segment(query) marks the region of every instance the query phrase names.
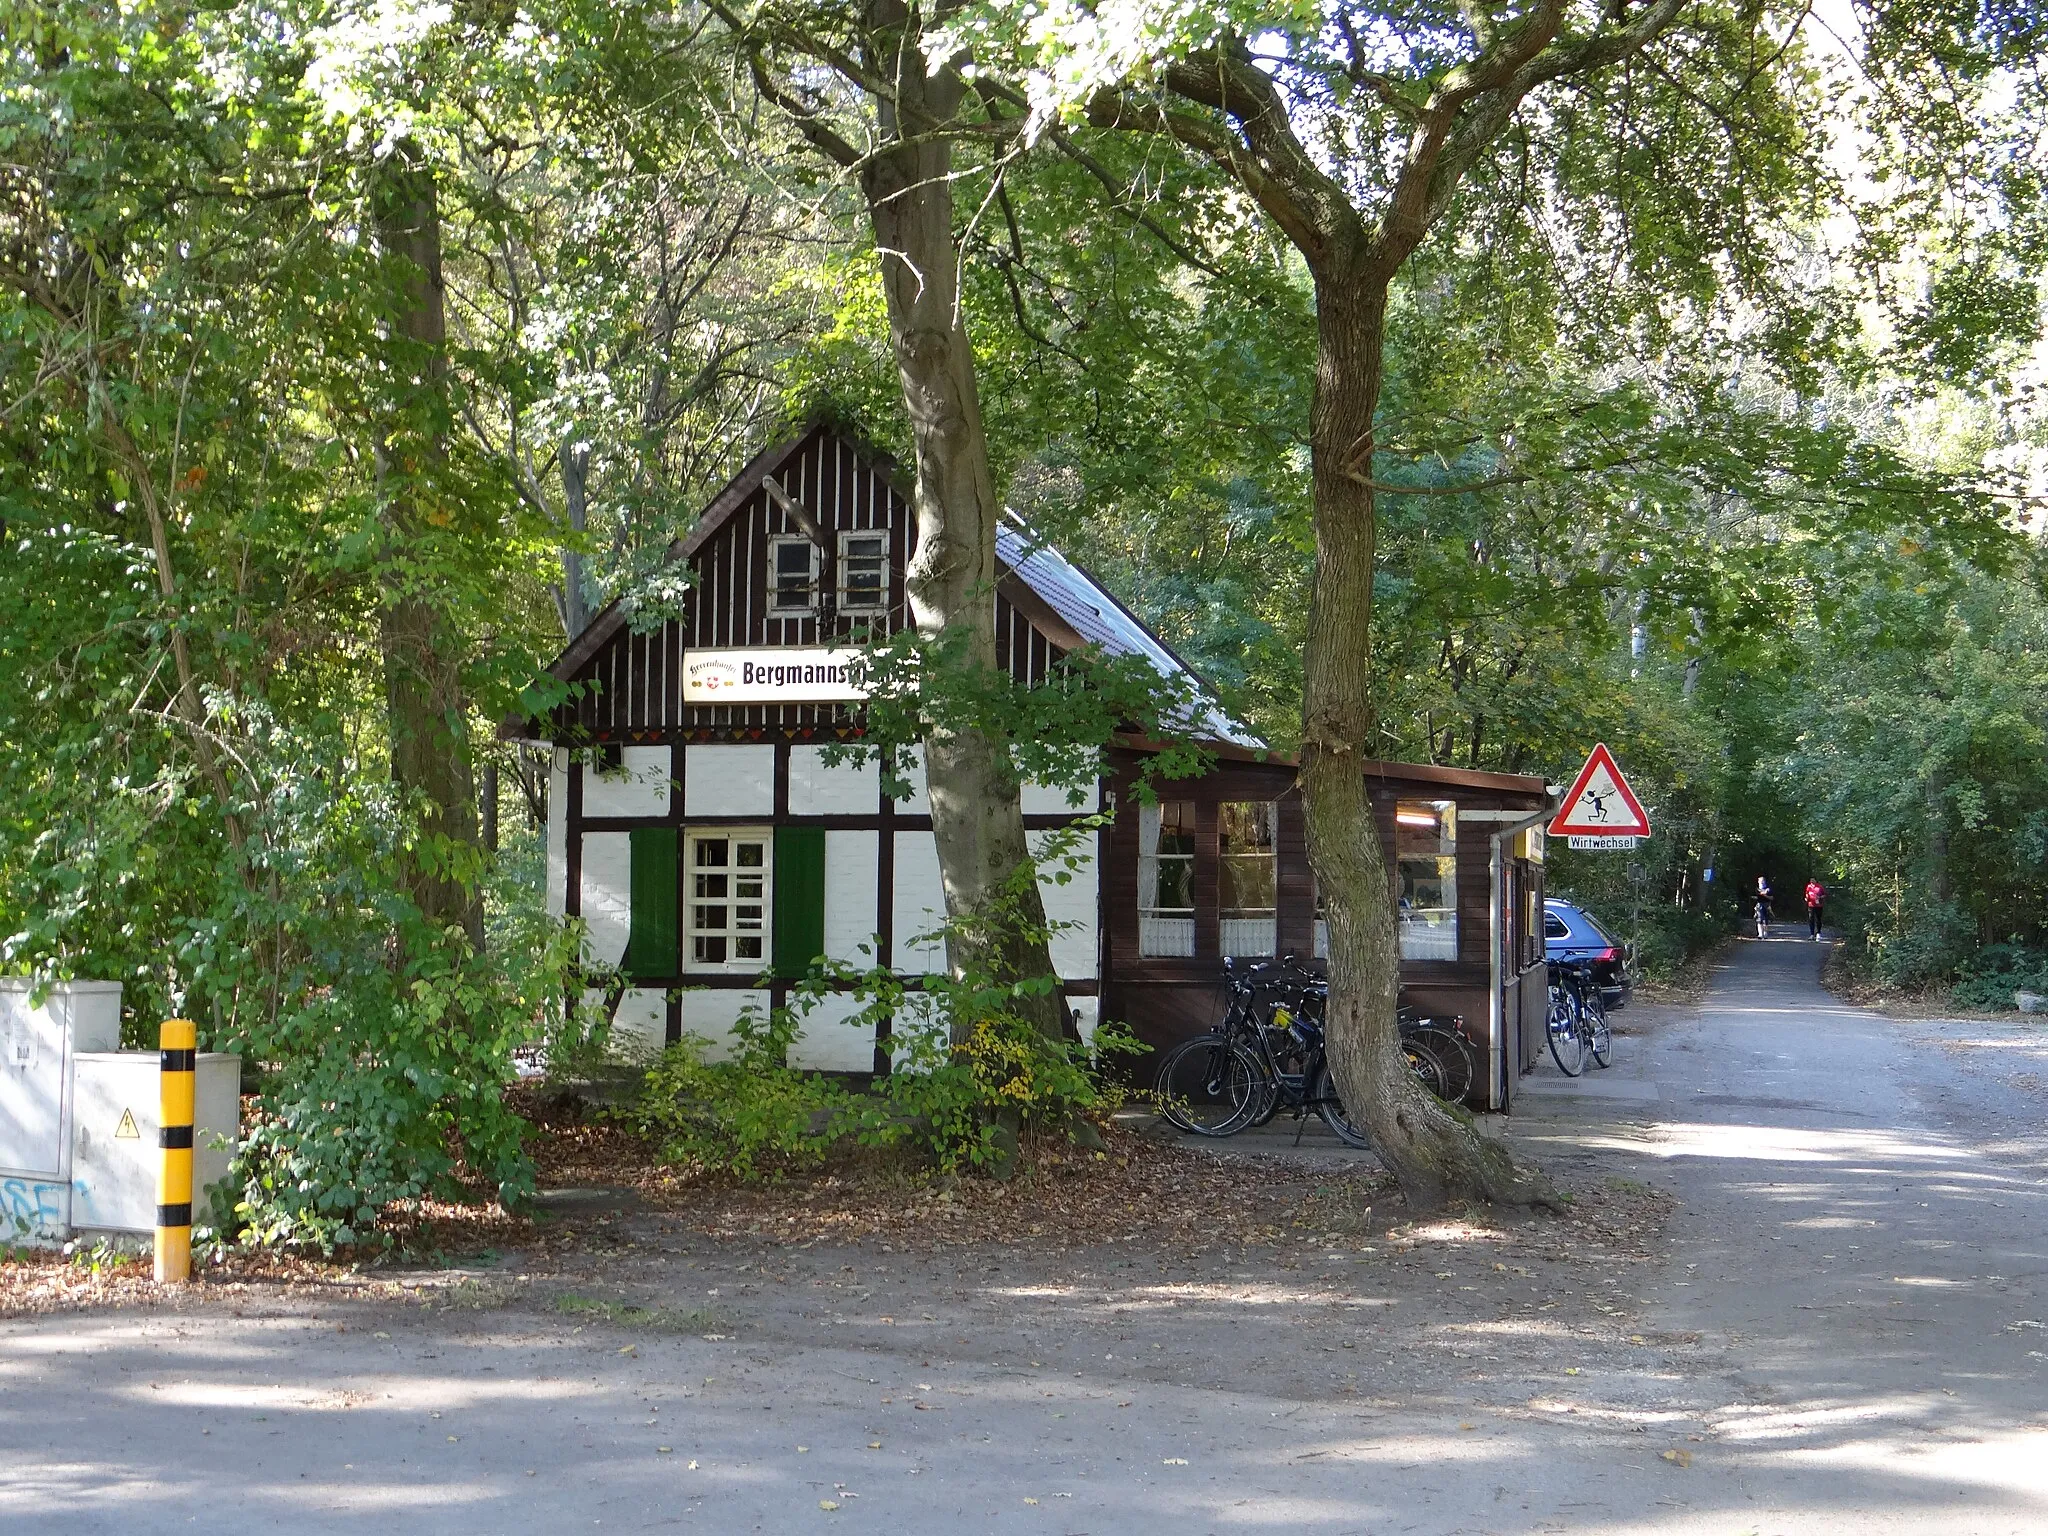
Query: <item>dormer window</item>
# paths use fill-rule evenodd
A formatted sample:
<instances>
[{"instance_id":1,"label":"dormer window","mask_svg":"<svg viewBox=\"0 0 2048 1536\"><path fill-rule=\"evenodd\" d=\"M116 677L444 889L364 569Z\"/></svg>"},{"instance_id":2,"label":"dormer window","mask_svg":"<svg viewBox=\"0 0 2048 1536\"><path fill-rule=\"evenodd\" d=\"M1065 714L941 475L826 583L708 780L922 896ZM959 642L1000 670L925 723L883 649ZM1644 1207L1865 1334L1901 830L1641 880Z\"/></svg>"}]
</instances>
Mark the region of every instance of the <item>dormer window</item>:
<instances>
[{"instance_id":1,"label":"dormer window","mask_svg":"<svg viewBox=\"0 0 2048 1536\"><path fill-rule=\"evenodd\" d=\"M890 593L887 532L883 530L843 531L839 536L838 605L842 613L853 615L879 615L887 612Z\"/></svg>"},{"instance_id":2,"label":"dormer window","mask_svg":"<svg viewBox=\"0 0 2048 1536\"><path fill-rule=\"evenodd\" d=\"M818 549L802 535L771 538L769 545L770 610L773 616L813 612L816 606Z\"/></svg>"}]
</instances>

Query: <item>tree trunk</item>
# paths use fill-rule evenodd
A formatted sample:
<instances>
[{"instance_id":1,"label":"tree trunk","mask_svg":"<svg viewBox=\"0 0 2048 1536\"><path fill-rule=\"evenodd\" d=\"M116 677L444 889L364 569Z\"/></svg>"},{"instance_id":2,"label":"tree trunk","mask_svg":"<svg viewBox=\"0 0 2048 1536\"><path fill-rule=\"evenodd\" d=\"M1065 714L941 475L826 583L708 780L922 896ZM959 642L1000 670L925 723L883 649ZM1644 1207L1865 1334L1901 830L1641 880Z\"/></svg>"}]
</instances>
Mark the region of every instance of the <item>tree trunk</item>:
<instances>
[{"instance_id":1,"label":"tree trunk","mask_svg":"<svg viewBox=\"0 0 2048 1536\"><path fill-rule=\"evenodd\" d=\"M915 51L900 59L892 46L875 68L898 82L901 103L878 102L882 138L919 140L870 158L861 177L879 256L894 354L914 444L917 546L906 576L906 593L920 634L964 633L970 665L995 671L995 542L1002 509L995 490L969 343L959 309L949 141L927 130L956 116L964 87L950 70L933 77ZM1030 862L1019 791L1005 740L973 728L935 730L924 745L926 780L947 911L954 926L947 960L953 972L985 967L1008 980L1053 975L1048 944L1008 923L993 933L973 921L987 914L1016 873ZM1065 1004L1055 995L1025 1000L1039 1030L1056 1038L1066 1032ZM903 8L885 0L870 9L878 38L892 40L906 23ZM1043 905L1035 880L1021 888L1021 927L1043 935Z\"/></svg>"},{"instance_id":2,"label":"tree trunk","mask_svg":"<svg viewBox=\"0 0 2048 1536\"><path fill-rule=\"evenodd\" d=\"M394 784L421 821L419 838L407 856L406 884L425 918L438 927L460 926L473 944L482 944L482 909L474 878L478 863L478 828L458 636L432 596L431 584L406 570L408 547L429 526L449 418L445 352L445 306L437 200L432 172L407 145L391 155L376 187L376 231L384 253L399 266L390 338L394 376L401 381L379 452L392 549L379 625Z\"/></svg>"},{"instance_id":3,"label":"tree trunk","mask_svg":"<svg viewBox=\"0 0 2048 1536\"><path fill-rule=\"evenodd\" d=\"M1371 737L1371 635L1376 525L1372 487L1373 423L1383 378L1387 283L1348 272L1317 279L1318 357L1311 417L1312 478L1316 547L1315 577L1304 659L1304 708L1300 775L1311 863L1326 904L1329 947L1328 1052L1342 1101L1415 1207L1430 1209L1459 1198L1556 1205L1558 1197L1540 1177L1518 1169L1502 1148L1422 1088L1406 1063L1398 1034L1399 946L1388 864L1362 770Z\"/></svg>"},{"instance_id":4,"label":"tree trunk","mask_svg":"<svg viewBox=\"0 0 2048 1536\"><path fill-rule=\"evenodd\" d=\"M569 526L573 540L579 542L587 526L587 495L590 445L573 435L563 444L560 454L560 472ZM590 614L584 587L584 564L580 547L564 548L562 555L563 596L562 617L568 640L574 641L589 626Z\"/></svg>"}]
</instances>

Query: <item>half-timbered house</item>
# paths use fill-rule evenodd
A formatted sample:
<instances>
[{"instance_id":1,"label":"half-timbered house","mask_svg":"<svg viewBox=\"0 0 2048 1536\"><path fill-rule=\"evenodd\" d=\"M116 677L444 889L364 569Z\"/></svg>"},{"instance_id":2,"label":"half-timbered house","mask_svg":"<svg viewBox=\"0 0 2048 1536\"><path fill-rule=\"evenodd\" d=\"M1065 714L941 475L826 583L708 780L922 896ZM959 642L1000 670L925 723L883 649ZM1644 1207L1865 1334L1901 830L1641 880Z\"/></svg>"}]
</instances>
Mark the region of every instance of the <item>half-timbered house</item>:
<instances>
[{"instance_id":1,"label":"half-timbered house","mask_svg":"<svg viewBox=\"0 0 2048 1536\"><path fill-rule=\"evenodd\" d=\"M827 425L814 425L758 455L705 509L694 530L669 551L689 576L680 616L641 631L618 603L602 612L551 668L572 696L544 720L508 722L504 734L553 746L546 833L549 910L584 921L589 962L623 979L608 992L616 1039L652 1048L691 1034L718 1043L746 1008L775 1004L818 957L915 973L938 968L943 899L930 817L916 762L901 764L910 798L890 799L877 762L827 762L827 747L861 736L860 694L845 668L846 647L910 624L902 582L916 535L910 503L887 463ZM1078 878L1040 882L1057 935L1052 958L1078 1029L1115 1016L1156 1046L1207 1027L1219 1014L1223 958L1322 950L1295 768L1213 705L1188 725L1216 757L1207 776L1165 782L1156 805L1128 793L1151 742L1122 739L1078 808L1063 790L1024 786L1026 832L1037 840L1107 805L1111 824L1087 833ZM1501 1108L1542 1042L1541 821L1548 799L1542 780L1424 766L1365 764L1401 914L1404 986L1425 1010L1460 1012L1487 1045L1487 1080L1474 1102ZM1043 681L1062 656L1085 647L1146 659L1164 675L1200 684L1188 667L1100 583L1011 521L1000 529L995 613L999 663L1028 685ZM849 997L811 1011L791 1052L793 1065L853 1074L887 1070L886 1047Z\"/></svg>"}]
</instances>

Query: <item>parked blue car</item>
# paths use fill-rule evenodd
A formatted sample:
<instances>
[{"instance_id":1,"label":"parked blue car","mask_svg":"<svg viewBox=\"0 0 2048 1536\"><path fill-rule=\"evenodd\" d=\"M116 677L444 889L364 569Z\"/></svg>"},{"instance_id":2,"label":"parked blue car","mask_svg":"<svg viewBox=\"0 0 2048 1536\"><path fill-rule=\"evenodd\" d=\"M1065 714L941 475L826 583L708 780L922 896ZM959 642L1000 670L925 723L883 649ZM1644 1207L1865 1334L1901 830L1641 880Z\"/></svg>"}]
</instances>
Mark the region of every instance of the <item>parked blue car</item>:
<instances>
[{"instance_id":1,"label":"parked blue car","mask_svg":"<svg viewBox=\"0 0 2048 1536\"><path fill-rule=\"evenodd\" d=\"M1586 910L1562 899L1546 899L1545 906L1546 955L1549 961L1591 961L1593 978L1609 1011L1624 1007L1632 992L1634 978L1632 957L1627 946L1612 939Z\"/></svg>"}]
</instances>

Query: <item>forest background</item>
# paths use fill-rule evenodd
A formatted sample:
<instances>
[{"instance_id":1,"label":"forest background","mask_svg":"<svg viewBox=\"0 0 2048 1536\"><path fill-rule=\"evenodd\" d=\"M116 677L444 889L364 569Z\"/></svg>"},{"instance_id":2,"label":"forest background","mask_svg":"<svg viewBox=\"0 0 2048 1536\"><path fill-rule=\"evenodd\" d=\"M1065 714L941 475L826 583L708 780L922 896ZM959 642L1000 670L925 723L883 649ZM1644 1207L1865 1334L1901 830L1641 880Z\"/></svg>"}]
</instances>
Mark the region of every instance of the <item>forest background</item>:
<instances>
[{"instance_id":1,"label":"forest background","mask_svg":"<svg viewBox=\"0 0 2048 1536\"><path fill-rule=\"evenodd\" d=\"M909 456L877 265L854 192L755 91L721 8L587 4L101 6L0 1L0 945L7 971L121 979L135 1028L183 1009L218 1047L277 1064L249 1154L259 1231L331 1237L466 1166L518 1192L521 1127L499 1098L510 1052L559 1009L570 944L539 908L544 763L493 738L497 720L549 701L539 667L614 597L652 624L681 598L659 557L716 487L788 423L820 411ZM1560 102L1504 140L1467 212L1415 256L1396 285L1381 430L1375 697L1381 756L1566 778L1597 739L1616 749L1659 829L1634 856L1553 853L1552 890L1581 897L1666 970L1725 931L1758 873L1788 894L1817 874L1860 968L1990 1005L2048 979L2048 605L2043 586L2041 21L1991 5L1846 7L1784 37L1803 86L1783 119L1739 129L1685 68ZM1302 264L1225 179L1158 144L1077 123L960 158L962 295L998 477L1010 505L1153 624L1278 749L1295 743L1312 557L1306 444L1315 304ZM470 778L437 784L406 773L407 744L429 739ZM430 233L444 286L427 330L417 254Z\"/></svg>"}]
</instances>

